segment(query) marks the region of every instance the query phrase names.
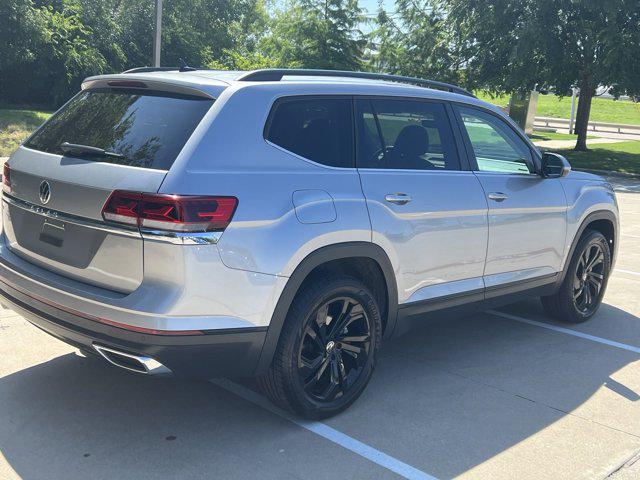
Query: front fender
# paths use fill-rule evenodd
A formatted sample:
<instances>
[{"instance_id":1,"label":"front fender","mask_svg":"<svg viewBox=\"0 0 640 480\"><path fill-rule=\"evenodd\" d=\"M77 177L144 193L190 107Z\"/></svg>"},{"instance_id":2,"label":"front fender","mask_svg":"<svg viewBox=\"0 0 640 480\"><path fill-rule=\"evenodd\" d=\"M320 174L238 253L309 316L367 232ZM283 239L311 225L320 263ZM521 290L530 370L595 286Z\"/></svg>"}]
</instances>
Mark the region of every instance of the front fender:
<instances>
[{"instance_id":1,"label":"front fender","mask_svg":"<svg viewBox=\"0 0 640 480\"><path fill-rule=\"evenodd\" d=\"M609 221L613 227L614 237L613 262L617 253L617 247L619 227L619 216L617 203L613 189L607 182L600 178L595 176L591 179L573 179L569 177L563 181L568 206L567 213L567 230L564 260L560 282L564 277L578 241L586 228L594 221L603 220Z\"/></svg>"}]
</instances>

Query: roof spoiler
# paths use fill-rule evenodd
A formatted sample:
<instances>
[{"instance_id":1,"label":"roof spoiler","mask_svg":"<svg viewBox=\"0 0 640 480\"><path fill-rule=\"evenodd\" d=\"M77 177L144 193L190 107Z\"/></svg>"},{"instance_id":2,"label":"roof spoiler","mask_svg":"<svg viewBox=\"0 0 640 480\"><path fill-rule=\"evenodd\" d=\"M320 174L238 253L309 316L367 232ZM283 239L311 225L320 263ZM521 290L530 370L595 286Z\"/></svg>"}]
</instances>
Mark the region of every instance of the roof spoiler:
<instances>
[{"instance_id":1,"label":"roof spoiler","mask_svg":"<svg viewBox=\"0 0 640 480\"><path fill-rule=\"evenodd\" d=\"M315 69L261 69L244 73L235 79L238 81L252 81L256 82L269 81L281 81L284 76L323 77L346 78L352 78L389 81L413 85L428 88L447 91L471 97L476 98L472 93L456 85L442 82L414 77L380 73ZM139 67L124 71L123 74L169 71L185 72L199 70L208 70L204 69L190 67L185 64L179 67Z\"/></svg>"}]
</instances>

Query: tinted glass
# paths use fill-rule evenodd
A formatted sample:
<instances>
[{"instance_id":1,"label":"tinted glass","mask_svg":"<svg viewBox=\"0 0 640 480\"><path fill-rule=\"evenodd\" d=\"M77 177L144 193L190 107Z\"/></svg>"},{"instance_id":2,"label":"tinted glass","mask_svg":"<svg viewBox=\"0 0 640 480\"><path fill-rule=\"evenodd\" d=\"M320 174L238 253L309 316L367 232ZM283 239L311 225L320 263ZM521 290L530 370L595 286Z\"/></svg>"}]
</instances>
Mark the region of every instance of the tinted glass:
<instances>
[{"instance_id":1,"label":"tinted glass","mask_svg":"<svg viewBox=\"0 0 640 480\"><path fill-rule=\"evenodd\" d=\"M111 157L82 155L83 159L122 164L148 168L168 170L190 136L214 101L198 97L128 90L105 89L81 92L29 139L25 146L33 149L63 155L60 144L64 142L95 147L119 154L124 157Z\"/></svg>"},{"instance_id":2,"label":"tinted glass","mask_svg":"<svg viewBox=\"0 0 640 480\"><path fill-rule=\"evenodd\" d=\"M362 99L357 101L358 130L358 168L367 168L438 170L460 170L460 165L447 114L443 104L409 99L380 99L368 100Z\"/></svg>"},{"instance_id":3,"label":"tinted glass","mask_svg":"<svg viewBox=\"0 0 640 480\"><path fill-rule=\"evenodd\" d=\"M266 134L267 140L289 151L320 164L337 167L352 167L353 145L351 102L349 98L297 98L281 100L277 103L272 113Z\"/></svg>"},{"instance_id":4,"label":"tinted glass","mask_svg":"<svg viewBox=\"0 0 640 480\"><path fill-rule=\"evenodd\" d=\"M528 146L513 130L505 121L491 114L473 108L459 107L461 116L475 155L479 170L484 171L510 173L531 173L528 164L532 163L531 151Z\"/></svg>"}]
</instances>

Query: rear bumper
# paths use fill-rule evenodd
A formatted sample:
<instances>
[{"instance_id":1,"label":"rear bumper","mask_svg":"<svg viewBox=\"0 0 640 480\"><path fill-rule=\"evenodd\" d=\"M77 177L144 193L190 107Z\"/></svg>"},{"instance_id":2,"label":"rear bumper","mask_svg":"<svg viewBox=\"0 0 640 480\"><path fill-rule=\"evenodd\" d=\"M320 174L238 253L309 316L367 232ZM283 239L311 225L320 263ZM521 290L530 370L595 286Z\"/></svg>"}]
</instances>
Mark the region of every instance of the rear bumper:
<instances>
[{"instance_id":1,"label":"rear bumper","mask_svg":"<svg viewBox=\"0 0 640 480\"><path fill-rule=\"evenodd\" d=\"M195 335L155 335L137 332L100 323L55 307L50 304L42 302L0 280L0 303L17 312L31 323L53 336L71 345L86 351L93 351L96 344L131 354L149 357L158 361L176 375L189 377L206 379L224 376L250 376L254 374L266 335L266 327L243 328L222 330Z\"/></svg>"}]
</instances>

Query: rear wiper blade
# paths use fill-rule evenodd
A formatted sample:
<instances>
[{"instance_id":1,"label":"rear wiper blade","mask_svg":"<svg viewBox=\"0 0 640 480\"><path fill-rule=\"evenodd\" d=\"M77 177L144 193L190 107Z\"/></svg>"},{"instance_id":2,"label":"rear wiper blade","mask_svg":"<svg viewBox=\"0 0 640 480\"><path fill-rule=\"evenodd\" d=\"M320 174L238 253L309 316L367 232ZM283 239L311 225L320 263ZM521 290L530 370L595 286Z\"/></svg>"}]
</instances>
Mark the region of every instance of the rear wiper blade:
<instances>
[{"instance_id":1,"label":"rear wiper blade","mask_svg":"<svg viewBox=\"0 0 640 480\"><path fill-rule=\"evenodd\" d=\"M78 144L74 144L67 142L63 142L60 146L61 150L66 154L73 155L97 155L106 157L119 158L125 158L124 155L118 153L112 152L96 147L86 145Z\"/></svg>"}]
</instances>

